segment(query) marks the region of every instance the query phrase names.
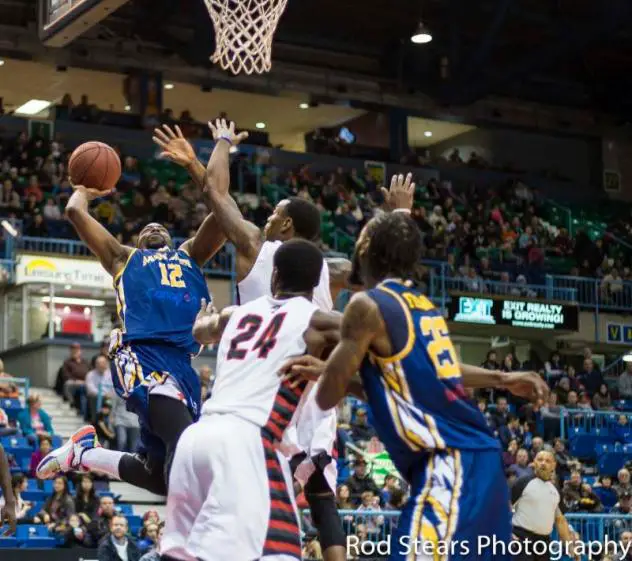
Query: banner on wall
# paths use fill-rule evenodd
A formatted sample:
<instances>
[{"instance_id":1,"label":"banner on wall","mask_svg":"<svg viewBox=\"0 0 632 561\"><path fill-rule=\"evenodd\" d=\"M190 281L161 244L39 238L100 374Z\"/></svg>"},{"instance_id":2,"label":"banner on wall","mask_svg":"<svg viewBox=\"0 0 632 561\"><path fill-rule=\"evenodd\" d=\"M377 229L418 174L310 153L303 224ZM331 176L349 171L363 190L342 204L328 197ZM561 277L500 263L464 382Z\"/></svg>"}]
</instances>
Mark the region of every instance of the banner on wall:
<instances>
[{"instance_id":1,"label":"banner on wall","mask_svg":"<svg viewBox=\"0 0 632 561\"><path fill-rule=\"evenodd\" d=\"M382 452L377 454L366 454L365 457L368 462L370 462L371 468L371 475L375 483L380 487L384 484L385 477L392 474L401 479L395 466L388 453L386 452Z\"/></svg>"},{"instance_id":2,"label":"banner on wall","mask_svg":"<svg viewBox=\"0 0 632 561\"><path fill-rule=\"evenodd\" d=\"M632 324L607 323L607 342L610 343L628 344L632 344Z\"/></svg>"},{"instance_id":3,"label":"banner on wall","mask_svg":"<svg viewBox=\"0 0 632 561\"><path fill-rule=\"evenodd\" d=\"M113 280L98 261L89 259L79 259L52 257L34 254L18 254L16 266L16 284L30 283L35 282L77 286L79 287L113 289Z\"/></svg>"},{"instance_id":4,"label":"banner on wall","mask_svg":"<svg viewBox=\"0 0 632 561\"><path fill-rule=\"evenodd\" d=\"M453 322L541 329L546 330L577 331L579 327L579 311L576 305L544 301L510 298L480 297L453 295L449 307L449 319Z\"/></svg>"}]
</instances>

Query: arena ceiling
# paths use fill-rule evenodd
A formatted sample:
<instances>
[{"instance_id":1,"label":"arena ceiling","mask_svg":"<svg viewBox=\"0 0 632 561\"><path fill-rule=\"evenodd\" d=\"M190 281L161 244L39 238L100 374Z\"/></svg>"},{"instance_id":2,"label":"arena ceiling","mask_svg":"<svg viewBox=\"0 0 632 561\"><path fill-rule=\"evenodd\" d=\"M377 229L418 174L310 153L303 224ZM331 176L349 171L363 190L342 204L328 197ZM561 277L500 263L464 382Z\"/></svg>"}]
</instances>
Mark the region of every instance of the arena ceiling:
<instances>
[{"instance_id":1,"label":"arena ceiling","mask_svg":"<svg viewBox=\"0 0 632 561\"><path fill-rule=\"evenodd\" d=\"M627 0L476 0L291 0L281 21L274 49L274 70L270 76L259 81L256 88L274 90L275 79L283 72L293 71L285 81L288 90L310 79L338 94L388 105L392 96L427 96L439 106L464 106L491 95L601 111L632 119L632 30L632 3ZM0 0L0 55L11 54L50 60L66 59L70 64L112 69L117 60L123 68L134 64L130 52L164 70L165 61L172 61L174 74L185 67L196 72L196 84L225 79L240 87L248 82L214 72L207 58L215 46L210 22L202 0L129 0L127 4L60 53L45 52L28 39L36 36L34 0ZM420 17L433 32L433 42L423 46L412 45L408 40ZM340 76L352 77L366 86L366 95L354 94ZM116 49L120 56L106 59L107 49Z\"/></svg>"}]
</instances>

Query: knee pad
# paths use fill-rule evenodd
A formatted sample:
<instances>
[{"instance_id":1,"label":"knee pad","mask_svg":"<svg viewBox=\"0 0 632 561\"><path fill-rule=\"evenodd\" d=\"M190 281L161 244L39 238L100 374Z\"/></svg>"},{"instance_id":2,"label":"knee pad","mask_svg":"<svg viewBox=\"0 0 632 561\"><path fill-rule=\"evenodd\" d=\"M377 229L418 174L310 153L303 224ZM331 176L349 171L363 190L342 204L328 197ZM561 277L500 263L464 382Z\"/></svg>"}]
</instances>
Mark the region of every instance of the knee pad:
<instances>
[{"instance_id":1,"label":"knee pad","mask_svg":"<svg viewBox=\"0 0 632 561\"><path fill-rule=\"evenodd\" d=\"M324 493L315 494L306 492L306 498L309 504L313 523L318 530L320 543L323 550L333 546L346 546L346 537L343 529L341 520L336 506L335 497L331 491Z\"/></svg>"}]
</instances>

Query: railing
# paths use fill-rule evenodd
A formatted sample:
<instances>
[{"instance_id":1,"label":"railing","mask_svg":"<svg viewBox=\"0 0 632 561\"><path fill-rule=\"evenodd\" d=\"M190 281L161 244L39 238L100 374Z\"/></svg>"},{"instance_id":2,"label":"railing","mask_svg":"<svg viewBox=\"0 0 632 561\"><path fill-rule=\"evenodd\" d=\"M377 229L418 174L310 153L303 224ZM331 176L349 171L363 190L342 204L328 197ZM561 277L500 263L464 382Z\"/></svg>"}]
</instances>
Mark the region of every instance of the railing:
<instances>
[{"instance_id":1,"label":"railing","mask_svg":"<svg viewBox=\"0 0 632 561\"><path fill-rule=\"evenodd\" d=\"M90 256L92 255L89 249L83 242L74 240L53 238L44 238L24 236L16 238L14 244L14 249L25 252L32 252L64 255L73 257L82 256ZM204 268L204 272L212 276L231 277L233 273L233 252L231 244L227 244L208 262ZM5 259L0 261L0 265L13 271L14 265L14 259ZM186 240L182 238L174 238L173 242L176 247Z\"/></svg>"},{"instance_id":2,"label":"railing","mask_svg":"<svg viewBox=\"0 0 632 561\"><path fill-rule=\"evenodd\" d=\"M30 386L30 380L27 378L21 378L11 377L0 377L0 385L4 385L11 384L17 386L20 391L20 399L26 407L29 394Z\"/></svg>"},{"instance_id":3,"label":"railing","mask_svg":"<svg viewBox=\"0 0 632 561\"><path fill-rule=\"evenodd\" d=\"M625 415L628 419L628 423L632 423L632 413L605 411L599 411L579 409L572 409L562 408L562 414L560 418L560 433L562 440L571 435L577 428L587 432L607 430L616 425L618 419L621 415Z\"/></svg>"},{"instance_id":4,"label":"railing","mask_svg":"<svg viewBox=\"0 0 632 561\"><path fill-rule=\"evenodd\" d=\"M623 372L626 368L626 363L623 359L623 357L619 357L619 358L612 362L602 369L602 374L604 378L611 378L616 380Z\"/></svg>"}]
</instances>

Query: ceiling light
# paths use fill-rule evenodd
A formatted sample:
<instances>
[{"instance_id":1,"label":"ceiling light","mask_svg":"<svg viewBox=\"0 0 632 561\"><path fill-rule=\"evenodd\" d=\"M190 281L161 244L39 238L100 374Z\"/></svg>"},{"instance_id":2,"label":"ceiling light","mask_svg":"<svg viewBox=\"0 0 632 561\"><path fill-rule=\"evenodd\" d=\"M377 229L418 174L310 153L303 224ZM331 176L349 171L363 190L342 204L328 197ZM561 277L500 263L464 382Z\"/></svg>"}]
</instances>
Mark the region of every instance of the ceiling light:
<instances>
[{"instance_id":1,"label":"ceiling light","mask_svg":"<svg viewBox=\"0 0 632 561\"><path fill-rule=\"evenodd\" d=\"M84 298L58 297L56 295L53 299L55 304L75 305L82 306L90 306L101 307L105 306L105 301L103 300ZM52 297L48 296L45 296L40 299L44 303L50 303Z\"/></svg>"},{"instance_id":2,"label":"ceiling light","mask_svg":"<svg viewBox=\"0 0 632 561\"><path fill-rule=\"evenodd\" d=\"M262 122L257 122L255 125L256 128L258 129L262 129L266 128L266 123Z\"/></svg>"},{"instance_id":3,"label":"ceiling light","mask_svg":"<svg viewBox=\"0 0 632 561\"><path fill-rule=\"evenodd\" d=\"M632 362L632 352L627 352L622 358L623 362Z\"/></svg>"},{"instance_id":4,"label":"ceiling light","mask_svg":"<svg viewBox=\"0 0 632 561\"><path fill-rule=\"evenodd\" d=\"M433 133L430 131L425 131L424 134L425 137L432 137Z\"/></svg>"},{"instance_id":5,"label":"ceiling light","mask_svg":"<svg viewBox=\"0 0 632 561\"><path fill-rule=\"evenodd\" d=\"M125 111L127 112L131 111L131 107L130 105L126 105L124 108Z\"/></svg>"},{"instance_id":6,"label":"ceiling light","mask_svg":"<svg viewBox=\"0 0 632 561\"><path fill-rule=\"evenodd\" d=\"M1 59L0 60L0 66L3 66L5 63L5 61Z\"/></svg>"},{"instance_id":7,"label":"ceiling light","mask_svg":"<svg viewBox=\"0 0 632 561\"><path fill-rule=\"evenodd\" d=\"M432 35L430 31L423 22L420 22L411 37L411 42L418 44L424 44L432 41Z\"/></svg>"},{"instance_id":8,"label":"ceiling light","mask_svg":"<svg viewBox=\"0 0 632 561\"><path fill-rule=\"evenodd\" d=\"M64 286L65 290L70 290L72 289L72 285L71 284L67 284Z\"/></svg>"},{"instance_id":9,"label":"ceiling light","mask_svg":"<svg viewBox=\"0 0 632 561\"><path fill-rule=\"evenodd\" d=\"M229 153L232 154L240 152L237 146L231 146L229 149Z\"/></svg>"},{"instance_id":10,"label":"ceiling light","mask_svg":"<svg viewBox=\"0 0 632 561\"><path fill-rule=\"evenodd\" d=\"M299 104L299 108L304 110L309 108L309 103L303 102Z\"/></svg>"},{"instance_id":11,"label":"ceiling light","mask_svg":"<svg viewBox=\"0 0 632 561\"><path fill-rule=\"evenodd\" d=\"M32 99L27 102L19 107L14 111L15 114L26 115L35 115L41 112L46 109L51 105L51 101Z\"/></svg>"},{"instance_id":12,"label":"ceiling light","mask_svg":"<svg viewBox=\"0 0 632 561\"><path fill-rule=\"evenodd\" d=\"M164 85L164 89L169 90L175 89L174 88L174 84L170 83L165 83Z\"/></svg>"}]
</instances>

